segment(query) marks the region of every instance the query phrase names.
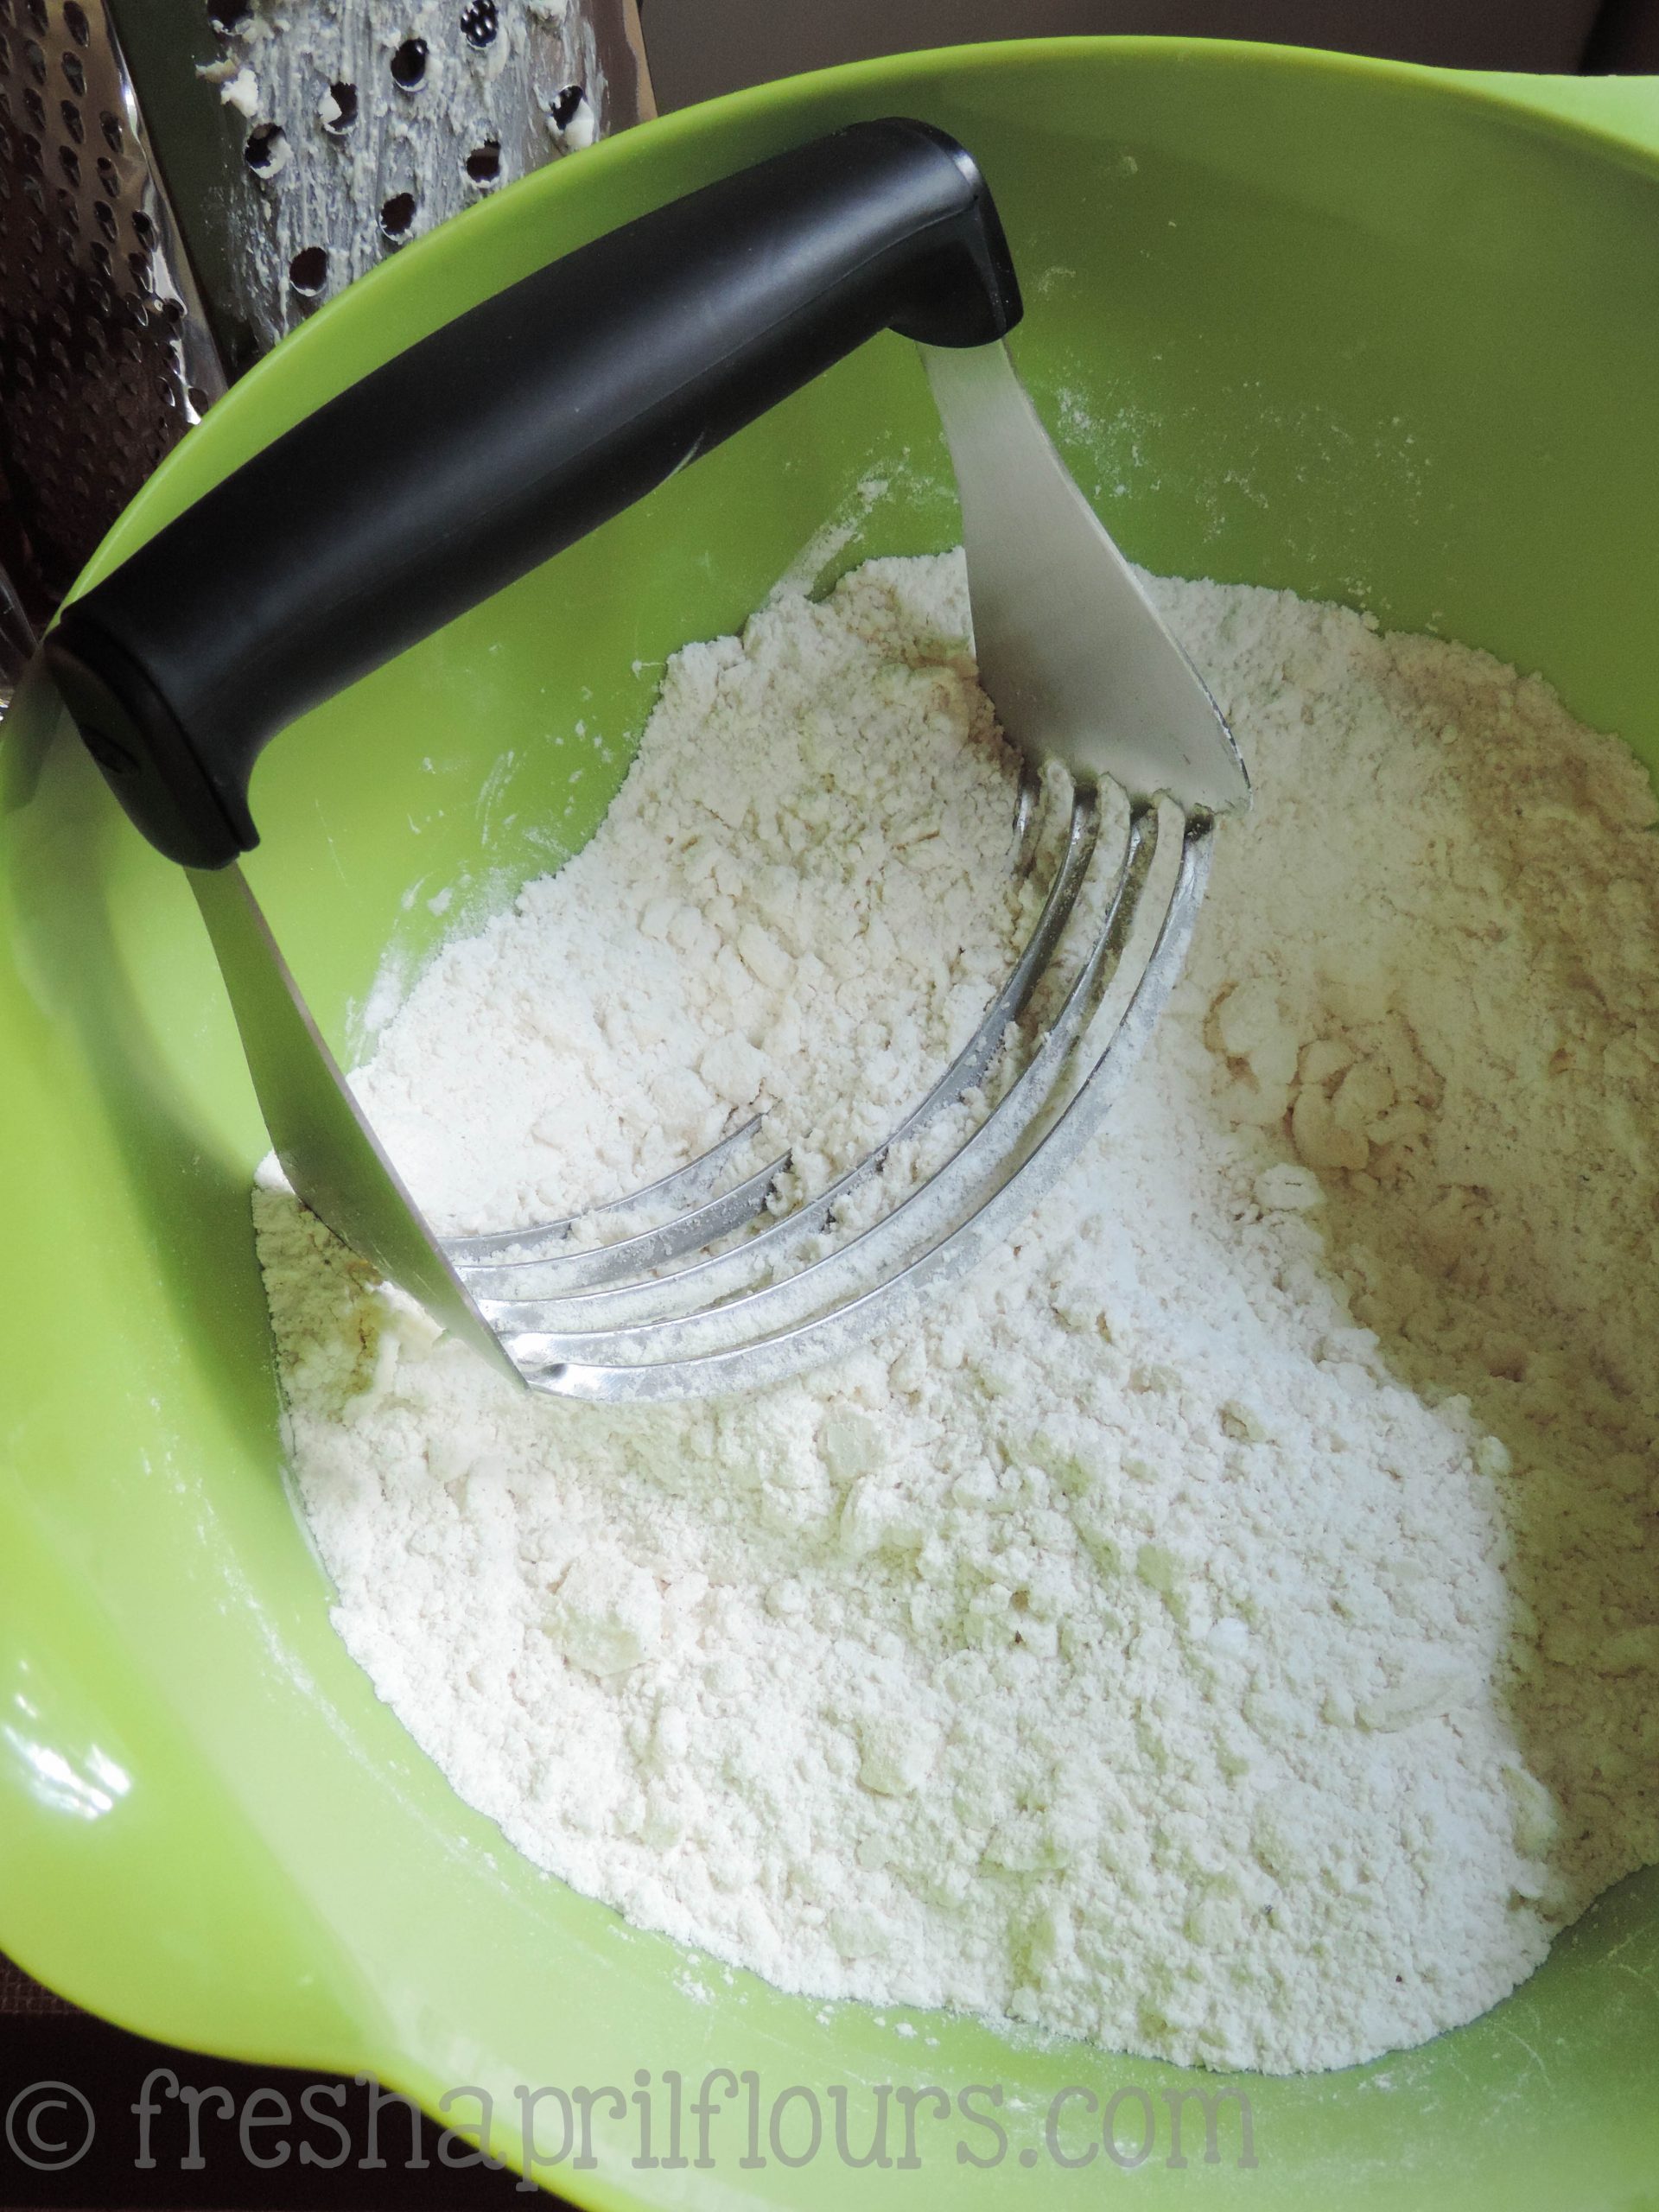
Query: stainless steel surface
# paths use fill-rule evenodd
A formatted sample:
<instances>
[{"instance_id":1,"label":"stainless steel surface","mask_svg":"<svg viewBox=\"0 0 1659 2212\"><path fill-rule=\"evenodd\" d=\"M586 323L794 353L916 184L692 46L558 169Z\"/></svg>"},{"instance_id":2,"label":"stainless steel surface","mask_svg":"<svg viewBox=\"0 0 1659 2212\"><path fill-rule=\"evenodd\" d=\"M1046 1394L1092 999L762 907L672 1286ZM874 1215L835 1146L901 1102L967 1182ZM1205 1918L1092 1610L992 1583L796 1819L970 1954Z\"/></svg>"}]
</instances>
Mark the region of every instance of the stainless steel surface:
<instances>
[{"instance_id":1,"label":"stainless steel surface","mask_svg":"<svg viewBox=\"0 0 1659 2212\"><path fill-rule=\"evenodd\" d=\"M435 1320L499 1366L506 1363L497 1338L482 1322L365 1118L306 1005L238 866L217 872L188 871L224 976L256 1093L276 1152L295 1189L362 1257L418 1301Z\"/></svg>"},{"instance_id":2,"label":"stainless steel surface","mask_svg":"<svg viewBox=\"0 0 1659 2212\"><path fill-rule=\"evenodd\" d=\"M1091 784L1110 778L1135 800L1168 795L1185 809L1224 812L1248 803L1249 784L1230 734L1212 700L1073 480L1037 416L1003 344L969 349L922 349L944 424L960 493L979 674L1005 728L1036 769L1056 759L1077 779Z\"/></svg>"},{"instance_id":3,"label":"stainless steel surface","mask_svg":"<svg viewBox=\"0 0 1659 2212\"><path fill-rule=\"evenodd\" d=\"M116 515L186 427L222 388L222 376L123 54L100 0L0 0L0 467L10 494L17 541L7 550L13 584L35 624L42 622Z\"/></svg>"},{"instance_id":4,"label":"stainless steel surface","mask_svg":"<svg viewBox=\"0 0 1659 2212\"><path fill-rule=\"evenodd\" d=\"M506 1259L546 1258L569 1243L576 1230L615 1221L626 1236L632 1219L683 1203L696 1208L710 1195L761 1130L763 1117L757 1115L687 1166L673 1171L649 1186L601 1206L528 1230L514 1230L448 1240L445 1248L454 1260L481 1265ZM764 1181L768 1189L786 1160L785 1154L748 1181ZM764 1193L741 1218L751 1218L764 1205ZM729 1225L741 1225L734 1213Z\"/></svg>"},{"instance_id":5,"label":"stainless steel surface","mask_svg":"<svg viewBox=\"0 0 1659 2212\"><path fill-rule=\"evenodd\" d=\"M111 0L141 103L151 121L219 347L233 376L337 290L411 238L530 170L653 112L632 0Z\"/></svg>"},{"instance_id":6,"label":"stainless steel surface","mask_svg":"<svg viewBox=\"0 0 1659 2212\"><path fill-rule=\"evenodd\" d=\"M34 651L35 640L34 627L22 597L3 568L0 568L0 720L3 720L10 708L14 686Z\"/></svg>"},{"instance_id":7,"label":"stainless steel surface","mask_svg":"<svg viewBox=\"0 0 1659 2212\"><path fill-rule=\"evenodd\" d=\"M632 0L0 0L0 588L38 631L130 497L226 382L353 277L457 210L529 170L653 111ZM0 622L0 696L17 676L27 638Z\"/></svg>"}]
</instances>

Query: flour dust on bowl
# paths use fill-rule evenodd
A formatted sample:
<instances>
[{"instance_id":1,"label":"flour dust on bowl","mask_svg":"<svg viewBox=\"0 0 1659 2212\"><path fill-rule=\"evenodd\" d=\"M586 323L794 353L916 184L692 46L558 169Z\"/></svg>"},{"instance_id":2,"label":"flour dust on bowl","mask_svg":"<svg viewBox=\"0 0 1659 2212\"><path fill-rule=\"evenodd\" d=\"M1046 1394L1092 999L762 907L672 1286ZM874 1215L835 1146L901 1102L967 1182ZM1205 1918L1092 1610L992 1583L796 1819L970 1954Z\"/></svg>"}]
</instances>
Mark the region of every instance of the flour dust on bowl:
<instances>
[{"instance_id":1,"label":"flour dust on bowl","mask_svg":"<svg viewBox=\"0 0 1659 2212\"><path fill-rule=\"evenodd\" d=\"M1627 1881L1559 1937L1546 1964L1493 2012L1416 2050L1314 2079L1239 2078L1249 2097L1217 2106L1217 2162L1194 2103L1177 2150L1168 2093L1221 2085L1027 2027L791 1996L630 1928L505 1847L447 1785L345 1655L282 1486L268 1325L246 1217L258 1116L189 894L68 749L8 760L4 1019L16 1253L96 1249L72 1312L20 1295L8 1345L8 1748L1 1942L71 1993L152 2032L272 2058L372 2069L435 2104L472 2082L497 2101L496 2148L520 2156L513 2083L615 2084L749 2069L763 2090L761 2167L639 2168L634 2116L595 2109L596 2169L538 2173L595 2202L843 2201L831 2088L868 2123L877 2084L938 2089L920 2101L918 2170L868 2167L870 2202L1003 2200L1032 2173L1047 2202L1093 2202L1115 2152L1151 2199L1361 2205L1626 2203L1652 2184L1659 1929L1651 1874ZM1538 829L1563 827L1563 855L1604 825L1628 858L1639 787L1546 696L1439 646L1389 640L1433 631L1537 670L1591 729L1617 730L1650 760L1659 726L1641 641L1659 448L1640 429L1658 308L1653 164L1634 94L1617 92L1604 127L1478 86L1393 68L1159 44L1023 47L837 74L745 97L607 146L470 216L321 315L187 441L101 556L104 570L293 419L428 328L632 215L821 130L902 110L973 146L988 175L1034 312L1014 349L1039 410L1116 536L1147 568L1340 601L1374 617L1171 588L1163 601L1213 674L1230 670L1262 777L1264 836L1285 760L1326 753L1355 813L1376 801L1345 777L1419 779L1427 844L1391 893L1389 930L1411 931L1442 896L1440 841L1465 851L1471 823L1445 780L1461 757L1498 762L1474 890L1500 904ZM834 563L937 554L961 528L946 458L912 354L886 339L840 365L541 573L315 711L263 763L254 789L264 845L248 871L326 1031L354 1059L443 941L476 932L612 810L664 663L686 640L729 636L813 538L840 540ZM1308 1750L1355 1764L1354 1802L1368 1808L1352 1851L1334 1851L1281 1895L1334 1899L1403 1808L1417 1842L1456 1836L1473 1802L1414 1796L1410 1768L1485 1754L1459 1712L1522 1732L1537 1776L1570 1745L1584 1685L1611 1676L1632 1717L1587 1777L1584 1837L1640 1783L1646 1535L1637 1449L1602 1453L1575 1493L1562 1468L1639 1402L1604 1332L1471 1348L1438 1326L1468 1250L1491 1255L1484 1193L1514 1169L1496 1141L1446 1177L1465 1196L1425 1228L1450 1272L1411 1285L1382 1231L1370 1131L1410 1107L1462 1124L1403 1056L1391 1063L1375 989L1388 965L1336 979L1348 995L1299 1002L1282 962L1271 976L1203 975L1206 1002L1169 1038L1235 1107L1282 1085L1284 1151L1240 1195L1286 1280L1344 1282L1356 1336L1313 1361L1330 1449L1353 1393L1396 1390L1445 1442L1444 1480L1402 1453L1426 1516L1469 1569L1459 1618L1421 1626L1490 1651L1524 1630L1523 1603L1556 1637L1534 1678L1473 1708L1428 1670L1369 1686ZM1272 1650L1300 1617L1386 1639L1375 1588L1305 1574L1259 1622L1199 1605L1190 1529L1133 1526L1139 1474L1121 1473L1116 1604L1218 1670ZM1629 876L1586 854L1551 926L1594 947L1607 1002L1640 988ZM1516 1115L1628 1100L1640 1142L1642 1069L1594 1029L1548 1040L1568 1088L1516 1062ZM1229 1384L1231 1484L1241 1510L1202 1522L1206 1561L1243 1554L1277 1394ZM1516 1446L1554 1391L1594 1415L1543 1487ZM794 2167L766 2134L772 2100L812 2084L826 2122L817 2161ZM1313 1685L1264 1681L1251 1733L1301 1758ZM1020 1453L1009 1516L1054 1511L1077 1527L1062 1459ZM987 1872L1033 1897L1062 1838L1014 1824ZM1079 1238L1080 1292L1135 1319L1122 1244ZM1191 1899L1207 1955L1252 1955L1254 1900ZM872 1581L925 1556L885 1510L854 1510ZM1563 1218L1547 1277L1595 1266L1605 1198ZM809 1497L762 1482L734 1507L779 1549ZM891 1807L914 1743L844 1734ZM488 1468L454 1470L456 1541L478 1540ZM848 1414L827 1446L849 1489L880 1472ZM1308 1834L1296 1790L1261 1808L1268 1857ZM1382 1455L1352 1450L1354 1480L1378 1513L1398 1510ZM1594 1618L1586 1571L1615 1550L1617 1622ZM1180 2027L1176 1981L1154 1990L1137 2044ZM554 1632L579 1643L604 1609L548 1595ZM1065 1930L1023 1931L1030 1986L1065 1951ZM1043 1593L1026 1584L1019 1650L1046 1664ZM963 700L937 630L912 677ZM1524 1785L1508 1784L1511 1834L1548 1823ZM1159 1402L1216 1351L1196 1327ZM676 1515L715 1484L689 1448ZM1626 1211L1619 1281L1651 1224ZM920 571L889 575L889 599L915 612Z\"/></svg>"}]
</instances>

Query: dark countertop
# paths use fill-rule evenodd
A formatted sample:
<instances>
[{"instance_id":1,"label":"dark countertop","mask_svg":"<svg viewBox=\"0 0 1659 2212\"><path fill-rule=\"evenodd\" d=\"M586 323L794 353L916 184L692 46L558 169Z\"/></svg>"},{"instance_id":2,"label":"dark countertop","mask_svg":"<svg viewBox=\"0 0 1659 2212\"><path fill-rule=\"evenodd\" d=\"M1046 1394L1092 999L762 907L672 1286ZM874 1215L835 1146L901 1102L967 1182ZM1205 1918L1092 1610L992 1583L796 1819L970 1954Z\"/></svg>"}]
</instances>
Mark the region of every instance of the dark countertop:
<instances>
[{"instance_id":1,"label":"dark countertop","mask_svg":"<svg viewBox=\"0 0 1659 2212\"><path fill-rule=\"evenodd\" d=\"M512 2172L445 2164L439 2129L364 2081L242 2065L168 2047L123 2031L63 2002L0 1955L0 2209L126 2212L241 2212L241 2208L292 2208L292 2212L461 2212L526 2202ZM190 2167L190 2107L172 2086L200 2092L199 2164ZM137 2107L150 2076L148 2166ZM453 2140L447 2147L451 2159L474 2155ZM54 2159L42 2146L66 2145Z\"/></svg>"}]
</instances>

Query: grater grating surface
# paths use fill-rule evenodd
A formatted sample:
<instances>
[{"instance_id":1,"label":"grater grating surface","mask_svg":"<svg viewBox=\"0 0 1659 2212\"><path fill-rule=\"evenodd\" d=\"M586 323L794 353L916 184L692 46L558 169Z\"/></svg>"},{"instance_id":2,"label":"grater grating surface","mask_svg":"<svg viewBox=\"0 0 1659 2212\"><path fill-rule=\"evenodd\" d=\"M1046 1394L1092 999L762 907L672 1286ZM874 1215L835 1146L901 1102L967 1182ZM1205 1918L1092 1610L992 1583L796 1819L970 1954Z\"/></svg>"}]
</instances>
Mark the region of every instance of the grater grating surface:
<instances>
[{"instance_id":1,"label":"grater grating surface","mask_svg":"<svg viewBox=\"0 0 1659 2212\"><path fill-rule=\"evenodd\" d=\"M8 558L24 609L38 623L51 609L92 546L188 424L222 387L222 374L119 49L103 8L71 0L0 0L0 454L16 518Z\"/></svg>"}]
</instances>

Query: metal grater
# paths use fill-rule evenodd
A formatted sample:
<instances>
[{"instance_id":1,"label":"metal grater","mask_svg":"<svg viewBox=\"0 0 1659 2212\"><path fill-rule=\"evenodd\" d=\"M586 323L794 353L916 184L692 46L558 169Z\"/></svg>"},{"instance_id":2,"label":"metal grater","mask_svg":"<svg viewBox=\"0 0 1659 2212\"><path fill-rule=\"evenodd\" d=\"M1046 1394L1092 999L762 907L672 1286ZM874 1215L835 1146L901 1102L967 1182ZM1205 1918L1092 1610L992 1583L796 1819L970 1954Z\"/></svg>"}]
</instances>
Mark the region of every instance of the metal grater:
<instances>
[{"instance_id":1,"label":"metal grater","mask_svg":"<svg viewBox=\"0 0 1659 2212\"><path fill-rule=\"evenodd\" d=\"M226 386L297 321L386 254L503 183L653 111L633 0L0 0L0 699L87 556L158 461Z\"/></svg>"}]
</instances>

